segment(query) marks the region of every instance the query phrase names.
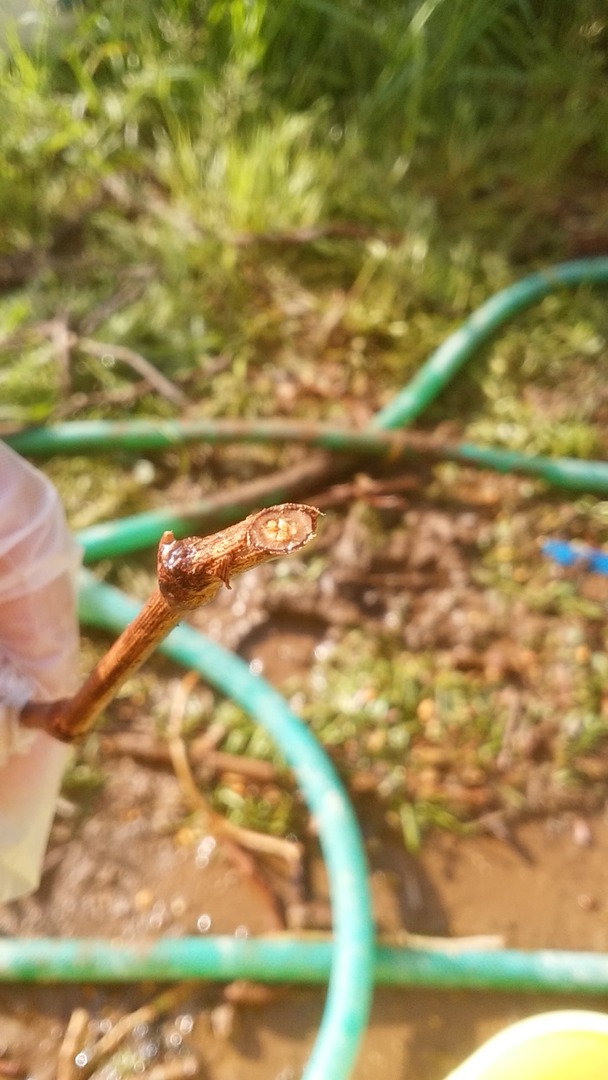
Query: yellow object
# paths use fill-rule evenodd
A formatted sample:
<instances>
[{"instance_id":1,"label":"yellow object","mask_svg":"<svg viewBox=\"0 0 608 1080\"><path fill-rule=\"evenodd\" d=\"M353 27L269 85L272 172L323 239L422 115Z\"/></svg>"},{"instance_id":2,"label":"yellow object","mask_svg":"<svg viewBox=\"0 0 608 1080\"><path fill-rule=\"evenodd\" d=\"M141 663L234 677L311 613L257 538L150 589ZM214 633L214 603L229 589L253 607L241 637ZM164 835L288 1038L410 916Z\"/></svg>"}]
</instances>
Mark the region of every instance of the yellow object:
<instances>
[{"instance_id":1,"label":"yellow object","mask_svg":"<svg viewBox=\"0 0 608 1080\"><path fill-rule=\"evenodd\" d=\"M446 1080L608 1080L608 1015L582 1010L553 1011L528 1018L513 1025L493 1037L447 1077Z\"/></svg>"}]
</instances>

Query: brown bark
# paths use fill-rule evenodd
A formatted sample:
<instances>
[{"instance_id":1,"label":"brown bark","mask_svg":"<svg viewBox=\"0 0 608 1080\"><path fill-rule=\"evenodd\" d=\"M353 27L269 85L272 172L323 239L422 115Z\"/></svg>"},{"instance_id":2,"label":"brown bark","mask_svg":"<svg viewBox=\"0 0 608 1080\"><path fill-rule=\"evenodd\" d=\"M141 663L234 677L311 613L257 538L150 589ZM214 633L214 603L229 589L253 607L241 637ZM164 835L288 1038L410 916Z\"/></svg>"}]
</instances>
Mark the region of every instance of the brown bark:
<instances>
[{"instance_id":1,"label":"brown bark","mask_svg":"<svg viewBox=\"0 0 608 1080\"><path fill-rule=\"evenodd\" d=\"M71 741L87 731L121 686L141 665L186 612L209 602L224 584L229 588L232 577L276 557L300 549L314 536L319 512L316 508L296 503L285 503L253 513L242 521L208 537L191 537L177 541L171 532L165 532L161 538L158 554L158 586L139 613L102 658L73 698L47 703L28 702L21 713L21 723L26 727L43 729L56 738Z\"/></svg>"}]
</instances>

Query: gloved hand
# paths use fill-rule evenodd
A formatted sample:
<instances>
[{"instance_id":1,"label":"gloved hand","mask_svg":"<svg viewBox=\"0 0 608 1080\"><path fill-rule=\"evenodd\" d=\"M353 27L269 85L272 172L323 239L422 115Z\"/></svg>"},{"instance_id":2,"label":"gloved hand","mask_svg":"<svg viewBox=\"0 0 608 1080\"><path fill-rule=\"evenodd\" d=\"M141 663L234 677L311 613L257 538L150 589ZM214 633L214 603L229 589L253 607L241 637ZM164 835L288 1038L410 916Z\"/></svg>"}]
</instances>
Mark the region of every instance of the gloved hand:
<instances>
[{"instance_id":1,"label":"gloved hand","mask_svg":"<svg viewBox=\"0 0 608 1080\"><path fill-rule=\"evenodd\" d=\"M79 549L69 532L57 493L48 479L0 441L0 903L35 890L39 883L41 868L68 748L42 732L19 729L18 714L27 700L48 701L70 696L76 688L78 672L78 626L76 604L76 577L80 561Z\"/></svg>"}]
</instances>

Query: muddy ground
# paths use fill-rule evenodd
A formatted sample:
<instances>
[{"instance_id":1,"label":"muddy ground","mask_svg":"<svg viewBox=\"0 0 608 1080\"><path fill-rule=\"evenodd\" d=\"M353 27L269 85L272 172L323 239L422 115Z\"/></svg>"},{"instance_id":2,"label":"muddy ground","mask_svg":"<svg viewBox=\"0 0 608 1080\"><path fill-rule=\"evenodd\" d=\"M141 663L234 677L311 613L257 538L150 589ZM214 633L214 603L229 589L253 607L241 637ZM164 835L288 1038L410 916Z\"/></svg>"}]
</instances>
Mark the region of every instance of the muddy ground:
<instances>
[{"instance_id":1,"label":"muddy ground","mask_svg":"<svg viewBox=\"0 0 608 1080\"><path fill-rule=\"evenodd\" d=\"M608 942L606 747L600 728L605 699L599 689L593 699L598 711L591 728L582 688L592 680L605 637L606 579L553 567L539 554L539 538L549 530L601 543L603 523L589 511L536 490L529 482L462 472L407 483L392 475L353 491L348 510L339 489L325 499L326 518L316 552L297 562L289 573L267 568L244 577L194 622L243 656L255 669L312 709L315 695L306 679L362 630L381 642L379 659L429 657L507 711L499 733L471 716L475 739L452 727L423 680L410 708L407 751L385 754L384 733L402 722L390 693L383 724L368 719L338 740L334 724L326 743L354 796L370 859L375 915L379 931L439 935L501 934L507 947L607 950ZM128 943L154 935L271 933L302 920L318 928L329 925L324 876L307 816L294 796L289 821L306 848L303 878L296 888L274 864L253 860L210 834L203 815L192 812L168 754L161 721L184 688L183 673L158 661L152 680L133 683L109 711L104 728L81 749L58 809L39 893L0 909L2 935L103 936ZM287 987L268 991L202 985L137 1027L94 1075L109 1080L121 1077L194 1075L215 1080L296 1080L318 1029L323 1003L321 991ZM438 1080L491 1032L529 1013L574 1002L568 998L379 990L355 1079L381 1069L388 1080ZM118 1018L156 997L159 987L30 987L6 985L0 989L0 1075L64 1080L91 1075L90 1049ZM219 755L209 773L194 770L200 785L277 806L290 780L267 759L258 775L221 756L234 747L224 727L211 738L215 704L205 689L191 684L202 717L184 737L191 750L203 738L208 756ZM420 825L421 849L407 851L397 809L405 795L421 817L439 808L459 830ZM69 1018L78 1007L87 1010L70 1054L77 1063L57 1065ZM366 666L362 688L355 677L349 692L373 703L373 665ZM91 640L88 651L102 649L102 638Z\"/></svg>"},{"instance_id":2,"label":"muddy ground","mask_svg":"<svg viewBox=\"0 0 608 1080\"><path fill-rule=\"evenodd\" d=\"M370 844L375 913L380 927L389 932L405 926L422 934L502 934L509 947L607 950L608 944L608 873L605 856L608 822L604 814L586 821L569 813L519 827L516 846L490 837L462 839L440 834L427 844L420 858L408 857L395 845ZM101 810L83 827L37 897L13 906L14 920L3 914L3 931L107 936L128 942L155 933L263 933L273 930L274 916L260 892L218 848L203 867L200 844L177 846L170 838L158 836L141 806L116 799L115 808ZM322 992L290 987L245 996L242 1003L233 1004L231 992L209 984L190 994L155 1022L139 1024L113 1065L99 1072L101 1077L134 1076L158 1063L198 1062L195 1075L216 1080L237 1080L298 1077L321 1020ZM361 1080L379 1068L387 1078L437 1080L493 1031L534 1011L582 1003L573 997L381 989L376 992L371 1023L354 1077ZM92 1019L80 1045L84 1052L120 1016L154 998L159 988L24 987L6 986L0 992L2 1047L6 1060L37 1080L55 1078L57 1058L72 1010L84 1007ZM133 776L130 769L120 768L114 780L119 790ZM322 873L315 863L312 876L317 882L317 895L324 896ZM590 1007L606 1008L604 999L584 999Z\"/></svg>"}]
</instances>

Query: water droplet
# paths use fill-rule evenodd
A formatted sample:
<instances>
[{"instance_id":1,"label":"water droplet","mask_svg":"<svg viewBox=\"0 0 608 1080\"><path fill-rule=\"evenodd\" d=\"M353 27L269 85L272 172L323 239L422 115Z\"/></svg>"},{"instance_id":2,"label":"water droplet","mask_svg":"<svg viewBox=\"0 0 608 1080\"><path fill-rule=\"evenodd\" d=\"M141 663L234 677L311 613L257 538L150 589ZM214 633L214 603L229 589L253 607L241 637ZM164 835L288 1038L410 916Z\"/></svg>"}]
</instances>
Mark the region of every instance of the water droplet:
<instances>
[{"instance_id":1,"label":"water droplet","mask_svg":"<svg viewBox=\"0 0 608 1080\"><path fill-rule=\"evenodd\" d=\"M199 932L204 933L208 931L211 927L211 917L207 914L201 914L197 920L197 928Z\"/></svg>"},{"instance_id":2,"label":"water droplet","mask_svg":"<svg viewBox=\"0 0 608 1080\"><path fill-rule=\"evenodd\" d=\"M196 850L210 855L214 851L217 845L216 839L213 836L209 835L201 839Z\"/></svg>"},{"instance_id":3,"label":"water droplet","mask_svg":"<svg viewBox=\"0 0 608 1080\"><path fill-rule=\"evenodd\" d=\"M148 1061L155 1059L160 1054L160 1046L158 1041L154 1040L148 1042L141 1047L141 1052L144 1059Z\"/></svg>"},{"instance_id":4,"label":"water droplet","mask_svg":"<svg viewBox=\"0 0 608 1080\"><path fill-rule=\"evenodd\" d=\"M139 459L133 467L132 472L133 478L135 482L143 486L151 485L155 479L155 468L152 462L146 459Z\"/></svg>"},{"instance_id":5,"label":"water droplet","mask_svg":"<svg viewBox=\"0 0 608 1080\"><path fill-rule=\"evenodd\" d=\"M206 836L198 843L195 858L195 864L197 868L204 869L208 866L211 856L216 847L216 841L214 837L210 836Z\"/></svg>"},{"instance_id":6,"label":"water droplet","mask_svg":"<svg viewBox=\"0 0 608 1080\"><path fill-rule=\"evenodd\" d=\"M245 925L241 924L236 927L234 934L235 937L241 939L246 939L249 935L249 930Z\"/></svg>"},{"instance_id":7,"label":"water droplet","mask_svg":"<svg viewBox=\"0 0 608 1080\"><path fill-rule=\"evenodd\" d=\"M334 643L324 640L317 645L314 650L314 656L316 660L321 661L326 660L335 648Z\"/></svg>"}]
</instances>

